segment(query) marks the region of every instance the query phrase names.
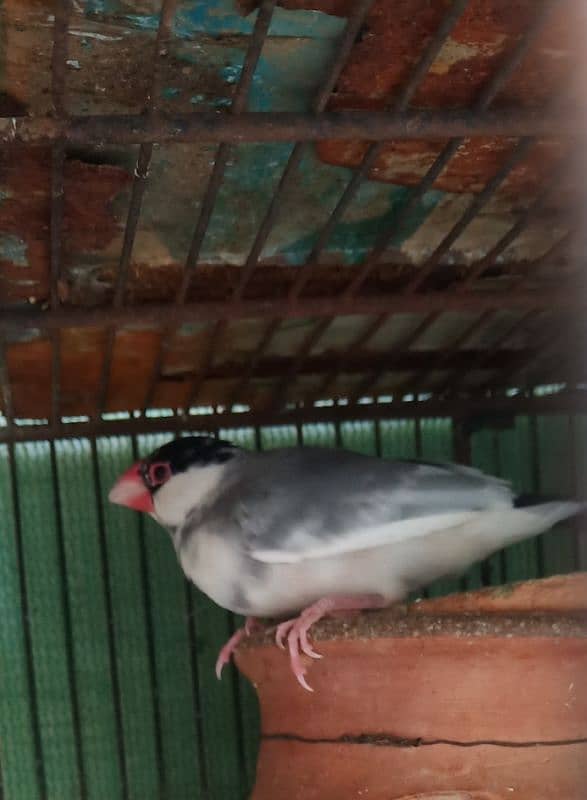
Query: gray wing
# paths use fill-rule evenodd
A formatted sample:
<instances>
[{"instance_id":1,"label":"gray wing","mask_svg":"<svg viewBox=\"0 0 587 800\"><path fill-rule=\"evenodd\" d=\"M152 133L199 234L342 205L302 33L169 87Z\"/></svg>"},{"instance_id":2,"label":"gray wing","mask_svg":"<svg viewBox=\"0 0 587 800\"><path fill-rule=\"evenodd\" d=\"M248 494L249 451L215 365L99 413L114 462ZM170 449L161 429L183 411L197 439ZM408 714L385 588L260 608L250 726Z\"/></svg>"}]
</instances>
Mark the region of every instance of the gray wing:
<instances>
[{"instance_id":1,"label":"gray wing","mask_svg":"<svg viewBox=\"0 0 587 800\"><path fill-rule=\"evenodd\" d=\"M480 511L512 507L512 493L507 483L467 467L406 461L386 461L344 451L304 448L271 451L263 454L241 454L237 467L241 475L229 501L247 550L254 559L270 563L289 563L375 547L443 530L468 521Z\"/></svg>"}]
</instances>

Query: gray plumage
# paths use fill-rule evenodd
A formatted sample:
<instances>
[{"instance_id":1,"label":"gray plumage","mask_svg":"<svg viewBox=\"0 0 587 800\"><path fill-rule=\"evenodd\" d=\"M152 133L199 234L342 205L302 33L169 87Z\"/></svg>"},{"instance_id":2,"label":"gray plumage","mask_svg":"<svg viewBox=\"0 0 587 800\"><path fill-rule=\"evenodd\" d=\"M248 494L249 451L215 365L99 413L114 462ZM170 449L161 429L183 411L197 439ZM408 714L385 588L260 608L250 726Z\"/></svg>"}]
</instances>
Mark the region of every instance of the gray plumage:
<instances>
[{"instance_id":1,"label":"gray plumage","mask_svg":"<svg viewBox=\"0 0 587 800\"><path fill-rule=\"evenodd\" d=\"M462 466L381 460L345 451L303 448L253 453L234 449L234 455L221 463L195 464L161 486L153 496L156 518L169 528L184 573L219 605L249 616L278 616L295 612L323 597L334 594L380 594L390 603L404 597L410 591L445 576L455 575L504 546L543 532L582 508L577 502L555 502L517 509L508 483Z\"/></svg>"}]
</instances>

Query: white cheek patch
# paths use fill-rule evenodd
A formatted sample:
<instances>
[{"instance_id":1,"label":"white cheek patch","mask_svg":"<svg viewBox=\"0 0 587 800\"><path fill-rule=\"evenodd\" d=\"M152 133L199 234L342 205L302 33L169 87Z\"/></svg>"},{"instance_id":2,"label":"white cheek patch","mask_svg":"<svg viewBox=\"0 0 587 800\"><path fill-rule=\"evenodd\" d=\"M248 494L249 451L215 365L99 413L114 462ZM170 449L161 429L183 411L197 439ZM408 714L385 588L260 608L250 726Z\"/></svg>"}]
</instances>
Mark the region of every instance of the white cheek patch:
<instances>
[{"instance_id":1,"label":"white cheek patch","mask_svg":"<svg viewBox=\"0 0 587 800\"><path fill-rule=\"evenodd\" d=\"M155 511L158 519L165 525L177 527L183 523L187 515L193 508L210 502L218 492L224 475L225 464L204 466L194 466L182 473L176 474L158 489L153 496Z\"/></svg>"}]
</instances>

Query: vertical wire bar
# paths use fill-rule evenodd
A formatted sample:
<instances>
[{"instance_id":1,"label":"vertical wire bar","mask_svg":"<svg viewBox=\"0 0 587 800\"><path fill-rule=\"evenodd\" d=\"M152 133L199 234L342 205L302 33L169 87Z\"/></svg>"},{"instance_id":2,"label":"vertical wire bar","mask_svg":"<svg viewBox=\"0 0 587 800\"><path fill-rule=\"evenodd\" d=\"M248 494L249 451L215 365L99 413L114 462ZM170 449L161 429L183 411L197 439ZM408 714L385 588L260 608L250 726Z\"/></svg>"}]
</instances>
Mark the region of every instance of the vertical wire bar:
<instances>
[{"instance_id":1,"label":"vertical wire bar","mask_svg":"<svg viewBox=\"0 0 587 800\"><path fill-rule=\"evenodd\" d=\"M156 767L158 778L160 800L164 798L165 776L165 766L163 748L161 721L161 712L159 704L159 693L154 642L152 604L145 537L145 529L143 516L139 514L139 547L141 578L146 627L147 644L149 663L149 676L153 706ZM135 461L139 459L137 436L133 435L131 439L133 457Z\"/></svg>"},{"instance_id":2,"label":"vertical wire bar","mask_svg":"<svg viewBox=\"0 0 587 800\"><path fill-rule=\"evenodd\" d=\"M59 284L61 276L61 237L63 224L64 190L65 142L61 138L53 146L51 156L50 219L50 306L54 311L59 305ZM67 115L65 102L69 23L72 11L72 0L57 0L53 30L53 43L51 59L51 95L54 114L59 119L65 119ZM51 406L50 417L54 425L58 424L60 416L61 372L61 330L54 330L48 335L51 346Z\"/></svg>"},{"instance_id":3,"label":"vertical wire bar","mask_svg":"<svg viewBox=\"0 0 587 800\"><path fill-rule=\"evenodd\" d=\"M52 487L57 535L57 542L59 577L61 589L61 602L63 614L67 672L71 706L77 769L80 789L80 800L84 800L88 797L80 712L73 635L72 613L67 578L68 571L63 522L63 514L59 486L59 481L55 442L52 439L49 443Z\"/></svg>"},{"instance_id":4,"label":"vertical wire bar","mask_svg":"<svg viewBox=\"0 0 587 800\"><path fill-rule=\"evenodd\" d=\"M414 426L415 442L414 440L416 457L421 459L423 451L422 420L420 417L419 417L414 420Z\"/></svg>"},{"instance_id":5,"label":"vertical wire bar","mask_svg":"<svg viewBox=\"0 0 587 800\"><path fill-rule=\"evenodd\" d=\"M576 418L575 414L569 414L567 419L568 429L568 437L571 444L570 459L571 483L575 499L580 500L584 500L584 490L580 485L579 473L577 459L577 431ZM584 514L578 517L574 517L571 524L574 536L574 567L578 570L584 570L587 566L587 535L584 529Z\"/></svg>"},{"instance_id":6,"label":"vertical wire bar","mask_svg":"<svg viewBox=\"0 0 587 800\"><path fill-rule=\"evenodd\" d=\"M205 737L203 719L203 711L201 673L198 661L198 625L196 617L196 607L197 600L193 586L187 579L185 583L184 600L186 610L188 641L193 688L192 696L193 710L197 741L197 753L199 768L199 778L202 796L205 800L209 797L210 785L208 770L208 763L205 745ZM173 437L177 440L182 437L181 426L182 420L180 416L176 415L177 426ZM214 438L218 438L219 432L217 428L212 434Z\"/></svg>"},{"instance_id":7,"label":"vertical wire bar","mask_svg":"<svg viewBox=\"0 0 587 800\"><path fill-rule=\"evenodd\" d=\"M30 707L32 734L36 766L36 780L40 799L44 800L47 795L47 781L44 764L40 724L38 697L35 675L35 671L30 621L28 592L26 582L26 572L23 542L23 531L20 510L20 494L18 484L15 446L13 442L7 443L8 453L16 546L16 557L21 605L21 620L22 624L28 693Z\"/></svg>"},{"instance_id":8,"label":"vertical wire bar","mask_svg":"<svg viewBox=\"0 0 587 800\"><path fill-rule=\"evenodd\" d=\"M341 448L343 443L342 440L342 434L341 423L339 419L336 419L334 424L335 432L335 444L337 448ZM335 403L336 406L340 405L338 397L336 398Z\"/></svg>"},{"instance_id":9,"label":"vertical wire bar","mask_svg":"<svg viewBox=\"0 0 587 800\"><path fill-rule=\"evenodd\" d=\"M12 392L10 378L8 370L8 366L6 346L4 339L0 339L0 387L2 394L2 402L4 415L8 429L12 429L14 424L14 410Z\"/></svg>"},{"instance_id":10,"label":"vertical wire bar","mask_svg":"<svg viewBox=\"0 0 587 800\"><path fill-rule=\"evenodd\" d=\"M381 458L383 453L382 440L381 425L381 421L377 418L374 422L374 435L375 449L375 453L377 457Z\"/></svg>"},{"instance_id":11,"label":"vertical wire bar","mask_svg":"<svg viewBox=\"0 0 587 800\"><path fill-rule=\"evenodd\" d=\"M530 445L530 453L532 484L533 491L539 496L541 489L540 449L537 415L532 413L529 417ZM537 560L538 577L543 577L545 573L545 567L544 550L542 537L537 537L535 541Z\"/></svg>"},{"instance_id":12,"label":"vertical wire bar","mask_svg":"<svg viewBox=\"0 0 587 800\"><path fill-rule=\"evenodd\" d=\"M209 788L208 767L204 742L204 735L202 705L201 677L198 659L197 625L194 605L195 601L193 587L186 579L185 584L185 603L188 621L188 639L190 654L190 666L194 684L193 691L193 711L196 730L200 784L202 789L202 795L205 800L209 797Z\"/></svg>"},{"instance_id":13,"label":"vertical wire bar","mask_svg":"<svg viewBox=\"0 0 587 800\"><path fill-rule=\"evenodd\" d=\"M125 228L123 243L117 270L112 304L114 309L123 306L132 255L144 196L148 182L149 170L153 152L153 143L147 143L140 146L135 170ZM152 115L157 112L159 105L160 73L161 59L166 53L166 44L170 36L173 19L178 0L162 0L155 43L155 55L150 87L145 104L145 114ZM116 338L116 332L114 326L109 326L106 331L106 337L104 345L104 355L97 398L96 411L98 418L104 413L106 406Z\"/></svg>"},{"instance_id":14,"label":"vertical wire bar","mask_svg":"<svg viewBox=\"0 0 587 800\"><path fill-rule=\"evenodd\" d=\"M106 609L107 631L110 674L112 687L117 747L121 773L121 783L122 797L126 800L129 796L128 774L125 743L122 716L122 696L117 665L116 648L114 629L114 615L109 565L109 558L106 534L106 528L102 503L102 486L96 438L92 436L90 440L94 493L98 526L100 558L100 564Z\"/></svg>"},{"instance_id":15,"label":"vertical wire bar","mask_svg":"<svg viewBox=\"0 0 587 800\"><path fill-rule=\"evenodd\" d=\"M234 150L234 146L222 142L217 150L213 168L203 199L181 279L175 298L175 305L181 305L185 303L224 176L226 168ZM277 0L263 0L247 50L245 60L232 105L228 111L236 115L245 109L254 74L267 36ZM162 370L166 351L177 329L175 324L162 329L158 349L151 374L151 378L144 403L143 411L152 403L158 380ZM207 369L214 359L217 344L223 337L228 323L224 320L219 320L214 326L210 335L209 349L204 365ZM205 376L204 370L192 389L185 404L187 412L198 393Z\"/></svg>"}]
</instances>

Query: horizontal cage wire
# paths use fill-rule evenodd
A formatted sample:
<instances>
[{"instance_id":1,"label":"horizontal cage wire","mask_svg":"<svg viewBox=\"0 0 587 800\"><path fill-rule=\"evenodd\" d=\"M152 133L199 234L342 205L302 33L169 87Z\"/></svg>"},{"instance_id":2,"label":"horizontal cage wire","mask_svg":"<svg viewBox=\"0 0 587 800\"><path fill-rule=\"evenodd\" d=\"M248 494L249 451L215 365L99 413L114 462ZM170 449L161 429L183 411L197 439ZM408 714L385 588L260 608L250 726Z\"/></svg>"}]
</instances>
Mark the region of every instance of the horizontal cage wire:
<instances>
[{"instance_id":1,"label":"horizontal cage wire","mask_svg":"<svg viewBox=\"0 0 587 800\"><path fill-rule=\"evenodd\" d=\"M75 113L70 53L79 9L69 1L56 4L50 62L52 114L0 118L0 145L46 146L51 149L48 302L27 308L17 303L4 306L0 321L3 339L1 372L5 425L0 431L2 441L155 430L147 411L161 407L161 394L174 395L175 419L165 419L165 428L176 431L197 409L199 422L215 430L226 425L352 421L361 418L449 416L459 418L487 413L571 413L585 406L580 355L560 357L569 338L584 341L581 321L585 295L558 270L580 240L580 231L566 230L529 263L512 261L507 255L549 213L557 185L565 193L577 172L582 110L577 108L572 75L564 75L538 107L501 104L564 12L573 14L576 6L568 0L544 0L534 5L520 35L509 39L466 108L422 108L418 101L457 34L464 35L476 1L453 0L420 39L409 71L385 98L380 111L336 105L364 41L376 34L378 3L360 0L340 27L332 55L307 110L250 110L251 96L273 45L278 43L282 11L274 0L264 0L245 26L248 40L226 112L171 112L164 99L184 3L164 0L152 24L151 55L141 113ZM110 303L86 305L64 300L64 249L68 196L67 166L73 148L139 145ZM155 147L198 146L213 142L212 168L201 199L185 260L172 298L136 303L135 259L145 201L153 183ZM207 242L230 172L247 142L290 143L290 151L238 274L223 297L207 295L202 276ZM266 251L284 221L314 147L334 140L354 147L357 140L368 141L363 155L341 183L341 189L300 266L277 266L276 291L260 298L254 288L267 267ZM330 264L329 247L349 213L357 209L391 141L399 145L415 140L444 140L444 145L355 264ZM390 259L395 242L426 228L428 214L413 228L413 219L478 137L500 146L501 159L419 265ZM564 144L506 229L466 269L450 267L454 248L485 216L543 141L555 137ZM23 424L22 404L22 375L14 376L27 348L14 346L14 331L31 332L49 345L50 396L34 427ZM129 325L150 329L156 345L145 358L142 396L127 404L119 377ZM70 414L72 331L88 336L96 328L102 332L94 354L100 379L87 388L85 400ZM200 358L194 368L174 380L172 370L186 325L203 324ZM237 328L249 320L257 325L258 341L232 365L229 359ZM385 332L408 314L415 321L412 329L395 339ZM341 275L326 292L312 289L325 269ZM438 332L451 315L460 315L465 326L453 336ZM289 329L298 323L308 331L297 343L290 337L288 353L280 354ZM560 383L558 392L536 397L535 386ZM341 320L353 334L332 347ZM491 334L507 310L512 324L493 338ZM108 411L134 410L128 421L108 419ZM422 346L433 330L442 344L431 351ZM212 414L204 414L210 392L216 393ZM376 286L386 272L392 276L384 291ZM575 192L572 199L581 207L585 200ZM562 226L575 224L569 212ZM384 347L373 350L374 343L385 338Z\"/></svg>"}]
</instances>

